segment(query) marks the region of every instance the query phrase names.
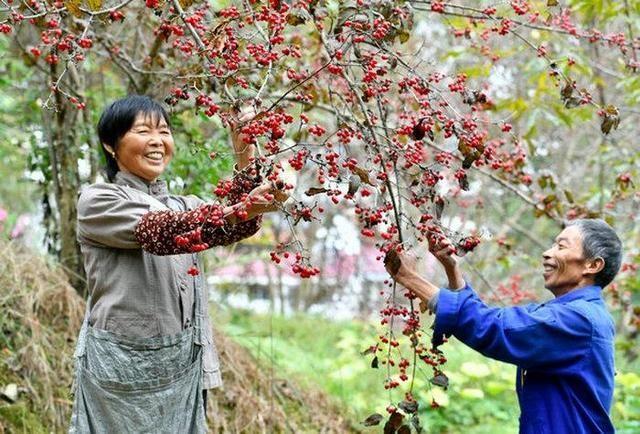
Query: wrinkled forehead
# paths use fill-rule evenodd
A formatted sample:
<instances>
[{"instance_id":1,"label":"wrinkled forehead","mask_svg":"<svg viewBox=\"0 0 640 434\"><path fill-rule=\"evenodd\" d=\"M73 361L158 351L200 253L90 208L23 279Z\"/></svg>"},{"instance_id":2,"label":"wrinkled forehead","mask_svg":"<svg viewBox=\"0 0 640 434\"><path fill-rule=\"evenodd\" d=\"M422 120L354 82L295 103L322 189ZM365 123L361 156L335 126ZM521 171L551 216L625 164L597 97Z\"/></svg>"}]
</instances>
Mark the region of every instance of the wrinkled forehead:
<instances>
[{"instance_id":1,"label":"wrinkled forehead","mask_svg":"<svg viewBox=\"0 0 640 434\"><path fill-rule=\"evenodd\" d=\"M579 228L575 225L566 227L555 239L555 243L564 243L571 247L577 247L582 248L582 234Z\"/></svg>"}]
</instances>

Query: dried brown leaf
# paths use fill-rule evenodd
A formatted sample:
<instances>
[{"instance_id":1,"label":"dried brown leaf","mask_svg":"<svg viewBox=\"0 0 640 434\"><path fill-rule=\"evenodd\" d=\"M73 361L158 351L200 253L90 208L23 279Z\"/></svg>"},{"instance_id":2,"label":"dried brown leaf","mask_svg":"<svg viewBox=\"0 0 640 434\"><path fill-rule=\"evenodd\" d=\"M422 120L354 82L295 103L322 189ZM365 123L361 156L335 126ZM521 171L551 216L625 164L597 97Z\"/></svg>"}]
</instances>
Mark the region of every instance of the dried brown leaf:
<instances>
[{"instance_id":1,"label":"dried brown leaf","mask_svg":"<svg viewBox=\"0 0 640 434\"><path fill-rule=\"evenodd\" d=\"M404 417L401 413L397 412L393 412L390 416L387 422L384 427L384 434L392 433L396 433L396 431L402 424Z\"/></svg>"},{"instance_id":2,"label":"dried brown leaf","mask_svg":"<svg viewBox=\"0 0 640 434\"><path fill-rule=\"evenodd\" d=\"M392 276L397 274L402 263L395 249L392 249L387 252L383 261L385 266L388 270Z\"/></svg>"},{"instance_id":3,"label":"dried brown leaf","mask_svg":"<svg viewBox=\"0 0 640 434\"><path fill-rule=\"evenodd\" d=\"M410 425L404 424L397 430L397 434L411 434L411 430L409 426Z\"/></svg>"},{"instance_id":4,"label":"dried brown leaf","mask_svg":"<svg viewBox=\"0 0 640 434\"><path fill-rule=\"evenodd\" d=\"M307 13L303 9L299 8L294 8L289 11L286 19L287 23L292 26L297 26L305 23L309 17Z\"/></svg>"},{"instance_id":5,"label":"dried brown leaf","mask_svg":"<svg viewBox=\"0 0 640 434\"><path fill-rule=\"evenodd\" d=\"M372 186L374 186L370 179L368 171L358 166L357 165L353 171L357 174L361 181Z\"/></svg>"},{"instance_id":6,"label":"dried brown leaf","mask_svg":"<svg viewBox=\"0 0 640 434\"><path fill-rule=\"evenodd\" d=\"M437 196L435 200L434 199L435 211L435 216L437 220L440 220L444 211L445 203L444 199L440 196Z\"/></svg>"},{"instance_id":7,"label":"dried brown leaf","mask_svg":"<svg viewBox=\"0 0 640 434\"><path fill-rule=\"evenodd\" d=\"M399 403L398 406L401 410L408 414L413 414L414 412L415 414L418 409L418 405L417 401L408 401L406 400Z\"/></svg>"},{"instance_id":8,"label":"dried brown leaf","mask_svg":"<svg viewBox=\"0 0 640 434\"><path fill-rule=\"evenodd\" d=\"M361 180L360 177L356 176L351 176L349 180L348 194L352 196L357 192L361 184Z\"/></svg>"},{"instance_id":9,"label":"dried brown leaf","mask_svg":"<svg viewBox=\"0 0 640 434\"><path fill-rule=\"evenodd\" d=\"M571 97L573 95L574 89L574 83L576 83L572 81L568 81L562 89L561 92L561 96L563 99L567 99Z\"/></svg>"},{"instance_id":10,"label":"dried brown leaf","mask_svg":"<svg viewBox=\"0 0 640 434\"><path fill-rule=\"evenodd\" d=\"M365 426L374 426L380 424L380 423L383 419L382 415L378 413L374 413L367 417L362 423Z\"/></svg>"},{"instance_id":11,"label":"dried brown leaf","mask_svg":"<svg viewBox=\"0 0 640 434\"><path fill-rule=\"evenodd\" d=\"M437 386L442 387L447 390L449 383L448 377L443 373L439 373L439 374L430 379L429 381L433 384Z\"/></svg>"},{"instance_id":12,"label":"dried brown leaf","mask_svg":"<svg viewBox=\"0 0 640 434\"><path fill-rule=\"evenodd\" d=\"M605 134L609 134L612 129L616 129L619 125L620 119L619 115L619 111L616 107L612 105L608 105L604 111L604 116L601 125L601 131Z\"/></svg>"},{"instance_id":13,"label":"dried brown leaf","mask_svg":"<svg viewBox=\"0 0 640 434\"><path fill-rule=\"evenodd\" d=\"M313 196L319 194L326 193L330 191L329 189L317 187L311 187L304 193L308 196Z\"/></svg>"},{"instance_id":14,"label":"dried brown leaf","mask_svg":"<svg viewBox=\"0 0 640 434\"><path fill-rule=\"evenodd\" d=\"M371 364L371 368L377 369L379 368L378 357L376 356L373 357Z\"/></svg>"}]
</instances>

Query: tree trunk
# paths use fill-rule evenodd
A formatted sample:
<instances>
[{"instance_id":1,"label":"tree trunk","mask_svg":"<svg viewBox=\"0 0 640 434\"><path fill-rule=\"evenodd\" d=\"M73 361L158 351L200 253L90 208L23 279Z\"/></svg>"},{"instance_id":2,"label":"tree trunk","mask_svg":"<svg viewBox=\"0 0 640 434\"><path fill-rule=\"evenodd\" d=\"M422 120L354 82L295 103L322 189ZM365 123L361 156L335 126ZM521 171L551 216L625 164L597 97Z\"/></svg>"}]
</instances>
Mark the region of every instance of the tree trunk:
<instances>
[{"instance_id":1,"label":"tree trunk","mask_svg":"<svg viewBox=\"0 0 640 434\"><path fill-rule=\"evenodd\" d=\"M56 92L56 108L51 125L50 143L52 160L52 179L54 186L57 213L54 218L58 221L58 252L59 260L68 274L71 284L81 295L85 295L86 283L79 246L76 239L77 199L79 184L78 159L80 155L77 143L78 139L76 132L78 127L78 111Z\"/></svg>"}]
</instances>

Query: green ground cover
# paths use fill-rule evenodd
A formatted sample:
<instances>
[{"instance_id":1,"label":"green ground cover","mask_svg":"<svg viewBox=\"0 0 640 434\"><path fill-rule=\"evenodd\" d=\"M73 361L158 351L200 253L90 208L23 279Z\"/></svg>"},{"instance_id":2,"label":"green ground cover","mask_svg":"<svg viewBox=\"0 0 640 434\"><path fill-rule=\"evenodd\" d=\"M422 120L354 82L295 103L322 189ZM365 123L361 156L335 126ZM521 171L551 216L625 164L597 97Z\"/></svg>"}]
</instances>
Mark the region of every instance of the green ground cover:
<instances>
[{"instance_id":1,"label":"green ground cover","mask_svg":"<svg viewBox=\"0 0 640 434\"><path fill-rule=\"evenodd\" d=\"M257 315L234 309L216 309L216 321L228 336L248 349L271 374L274 379L292 377L303 387L321 387L339 402L347 415L355 421L361 421L374 412L384 413L385 406L402 400L402 393L393 393L391 400L382 385L387 373L386 367L370 368L371 356L363 356L359 353L371 344L377 333L375 325L362 321L330 321L316 316L298 315L288 318L277 315ZM429 432L444 433L462 432L478 434L517 432L519 410L514 387L515 367L486 358L452 339L443 349L448 360L445 371L451 381L447 391L429 384L430 370L424 368L416 377L414 390L421 402L427 404L434 398L442 407L438 409L420 408L421 423ZM616 398L613 411L615 424L619 433L639 432L640 427L640 376L634 372L635 365L618 363ZM409 349L400 347L407 355Z\"/></svg>"}]
</instances>

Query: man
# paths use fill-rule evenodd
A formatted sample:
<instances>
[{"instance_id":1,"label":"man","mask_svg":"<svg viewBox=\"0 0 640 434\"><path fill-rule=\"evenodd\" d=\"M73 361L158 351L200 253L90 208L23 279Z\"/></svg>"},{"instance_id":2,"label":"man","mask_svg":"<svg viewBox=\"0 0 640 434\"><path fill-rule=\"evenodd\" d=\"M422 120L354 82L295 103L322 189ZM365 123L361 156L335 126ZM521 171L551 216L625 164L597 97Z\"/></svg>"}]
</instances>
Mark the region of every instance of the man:
<instances>
[{"instance_id":1,"label":"man","mask_svg":"<svg viewBox=\"0 0 640 434\"><path fill-rule=\"evenodd\" d=\"M544 283L556 298L548 302L518 307L495 308L486 305L463 278L449 242L430 241L430 250L442 264L449 280L449 289L440 289L419 275L407 256L390 253L385 260L386 268L396 281L414 293L435 312L433 345L442 344L443 337L452 335L470 347L491 358L517 365L516 389L521 410L520 433L543 434L613 433L614 429L609 416L614 388L614 324L601 297L601 290L612 281L619 270L622 258L621 241L609 225L600 219L581 219L569 222L550 248L543 253Z\"/></svg>"}]
</instances>

